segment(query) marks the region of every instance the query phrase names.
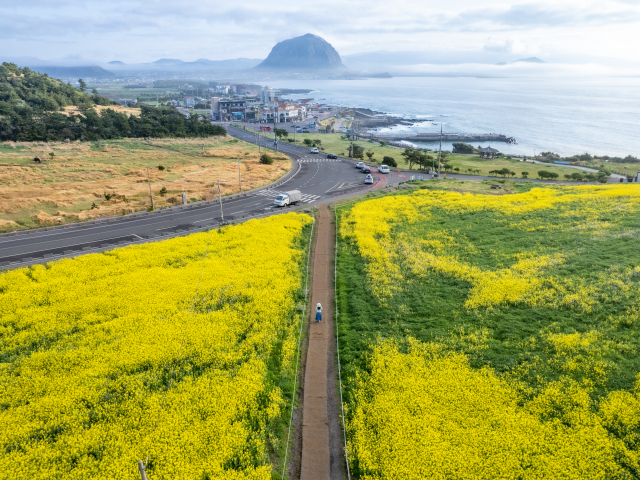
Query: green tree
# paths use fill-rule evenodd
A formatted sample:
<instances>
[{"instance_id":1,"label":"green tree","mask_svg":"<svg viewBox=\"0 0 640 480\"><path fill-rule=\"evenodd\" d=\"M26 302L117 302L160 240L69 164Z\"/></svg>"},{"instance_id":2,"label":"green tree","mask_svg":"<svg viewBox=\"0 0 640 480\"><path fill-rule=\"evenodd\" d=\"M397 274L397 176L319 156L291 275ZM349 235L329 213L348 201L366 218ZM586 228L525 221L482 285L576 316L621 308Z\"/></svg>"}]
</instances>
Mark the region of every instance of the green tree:
<instances>
[{"instance_id":1,"label":"green tree","mask_svg":"<svg viewBox=\"0 0 640 480\"><path fill-rule=\"evenodd\" d=\"M79 85L79 90L84 93L85 92L87 87L86 83L83 79L79 79L78 81Z\"/></svg>"},{"instance_id":2,"label":"green tree","mask_svg":"<svg viewBox=\"0 0 640 480\"><path fill-rule=\"evenodd\" d=\"M465 154L472 154L476 152L476 151L473 146L465 143L459 142L455 142L452 144L453 148L452 152L454 153Z\"/></svg>"},{"instance_id":3,"label":"green tree","mask_svg":"<svg viewBox=\"0 0 640 480\"><path fill-rule=\"evenodd\" d=\"M275 135L279 138L284 138L288 137L288 132L284 129L275 128Z\"/></svg>"},{"instance_id":4,"label":"green tree","mask_svg":"<svg viewBox=\"0 0 640 480\"><path fill-rule=\"evenodd\" d=\"M366 152L366 156L368 157L369 161L373 161L372 160L374 156L374 152L370 150Z\"/></svg>"},{"instance_id":5,"label":"green tree","mask_svg":"<svg viewBox=\"0 0 640 480\"><path fill-rule=\"evenodd\" d=\"M307 147L312 147L313 145L313 143L311 139L307 138L306 137L303 141L304 145L309 146Z\"/></svg>"},{"instance_id":6,"label":"green tree","mask_svg":"<svg viewBox=\"0 0 640 480\"><path fill-rule=\"evenodd\" d=\"M382 164L388 165L390 167L397 167L397 163L393 157L388 156L384 156L383 159Z\"/></svg>"},{"instance_id":7,"label":"green tree","mask_svg":"<svg viewBox=\"0 0 640 480\"><path fill-rule=\"evenodd\" d=\"M529 172L525 171L522 171L521 173L523 178L528 178Z\"/></svg>"},{"instance_id":8,"label":"green tree","mask_svg":"<svg viewBox=\"0 0 640 480\"><path fill-rule=\"evenodd\" d=\"M364 159L364 153L365 149L355 144L353 146L353 152L351 152L351 146L349 147L350 155L353 158L360 159Z\"/></svg>"}]
</instances>

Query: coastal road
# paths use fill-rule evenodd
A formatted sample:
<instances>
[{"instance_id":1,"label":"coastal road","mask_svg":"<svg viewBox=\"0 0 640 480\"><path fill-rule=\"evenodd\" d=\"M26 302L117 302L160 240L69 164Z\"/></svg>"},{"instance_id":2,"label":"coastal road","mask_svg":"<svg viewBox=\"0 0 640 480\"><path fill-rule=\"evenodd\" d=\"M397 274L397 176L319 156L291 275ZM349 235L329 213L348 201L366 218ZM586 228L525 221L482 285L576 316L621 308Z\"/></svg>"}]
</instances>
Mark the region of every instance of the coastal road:
<instances>
[{"instance_id":1,"label":"coastal road","mask_svg":"<svg viewBox=\"0 0 640 480\"><path fill-rule=\"evenodd\" d=\"M12 268L55 259L111 249L120 245L150 241L189 233L220 225L222 221L228 222L282 213L292 209L274 207L273 202L278 193L291 190L300 190L302 194L302 206L331 201L334 196L354 194L366 187L364 183L364 176L351 160L340 158L336 160L327 159L325 154L310 154L306 148L280 143L279 150L291 158L293 165L292 176L276 187L272 186L249 192L239 197L223 199L221 212L220 203L214 201L193 203L185 206L151 212L145 212L82 223L77 225L52 227L0 235L0 268ZM232 136L253 144L256 137L253 133L229 126L228 133ZM402 181L403 177L396 174L386 176L373 173L375 180L379 177L383 180L375 188ZM268 148L274 148L272 140Z\"/></svg>"}]
</instances>

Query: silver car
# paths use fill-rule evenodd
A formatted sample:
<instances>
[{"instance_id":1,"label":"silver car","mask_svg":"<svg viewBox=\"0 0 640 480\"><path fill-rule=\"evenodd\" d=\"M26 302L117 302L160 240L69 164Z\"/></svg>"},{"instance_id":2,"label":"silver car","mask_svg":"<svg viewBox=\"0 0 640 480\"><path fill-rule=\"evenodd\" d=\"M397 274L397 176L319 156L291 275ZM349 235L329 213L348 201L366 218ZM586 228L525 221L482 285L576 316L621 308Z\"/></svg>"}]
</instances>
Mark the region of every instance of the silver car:
<instances>
[{"instance_id":1,"label":"silver car","mask_svg":"<svg viewBox=\"0 0 640 480\"><path fill-rule=\"evenodd\" d=\"M373 178L371 174L367 174L365 178L365 184L373 184Z\"/></svg>"}]
</instances>

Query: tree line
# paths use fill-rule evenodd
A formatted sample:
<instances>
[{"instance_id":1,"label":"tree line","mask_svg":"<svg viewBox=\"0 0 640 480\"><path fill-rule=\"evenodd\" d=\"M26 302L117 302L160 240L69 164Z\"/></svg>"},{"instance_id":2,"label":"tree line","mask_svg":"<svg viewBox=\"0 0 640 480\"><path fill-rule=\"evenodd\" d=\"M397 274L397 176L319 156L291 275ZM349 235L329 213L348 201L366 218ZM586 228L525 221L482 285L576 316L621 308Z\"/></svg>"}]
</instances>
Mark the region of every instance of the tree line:
<instances>
[{"instance_id":1,"label":"tree line","mask_svg":"<svg viewBox=\"0 0 640 480\"><path fill-rule=\"evenodd\" d=\"M86 83L80 80L80 91L71 85L25 68L20 68L13 64L4 62L0 67L0 141L38 141L93 140L123 137L201 137L227 134L225 129L201 119L196 115L187 118L173 107L141 107L139 116L129 115L110 109L103 110L100 114L94 109L96 105L108 106L119 104L97 94L95 90L90 94L86 93ZM60 113L68 106L77 106L80 114L70 114Z\"/></svg>"}]
</instances>

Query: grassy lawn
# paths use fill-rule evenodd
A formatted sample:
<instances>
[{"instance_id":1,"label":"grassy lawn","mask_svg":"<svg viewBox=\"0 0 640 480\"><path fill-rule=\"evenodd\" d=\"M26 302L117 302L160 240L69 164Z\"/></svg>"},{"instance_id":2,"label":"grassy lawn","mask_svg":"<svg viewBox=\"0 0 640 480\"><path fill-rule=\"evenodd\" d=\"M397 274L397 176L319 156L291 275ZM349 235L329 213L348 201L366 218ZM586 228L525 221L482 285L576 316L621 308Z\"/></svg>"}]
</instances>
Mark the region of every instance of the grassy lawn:
<instances>
[{"instance_id":1,"label":"grassy lawn","mask_svg":"<svg viewBox=\"0 0 640 480\"><path fill-rule=\"evenodd\" d=\"M640 311L636 305L640 289L640 270L636 254L640 216L640 196L635 186L540 187L526 184L521 194L496 196L416 189L363 201L338 209L339 248L337 281L340 346L352 468L356 475L380 478L454 478L461 470L471 478L556 478L560 476L587 478L635 478L640 408ZM456 186L456 190L473 191L485 182L429 182L432 187ZM537 444L550 446L537 451Z\"/></svg>"},{"instance_id":2,"label":"grassy lawn","mask_svg":"<svg viewBox=\"0 0 640 480\"><path fill-rule=\"evenodd\" d=\"M239 192L238 173L240 168L243 191L267 184L284 175L291 165L287 156L268 150L275 160L274 165L263 165L259 163L258 147L230 137L213 137L197 139L122 139L95 142L49 143L40 142L0 143L0 231L39 227L41 225L80 221L95 217L121 214L150 208L149 179L156 209L178 203L184 191L189 201L213 198L217 193L217 183L219 179L223 195ZM44 160L42 164L32 162L36 156ZM147 179L147 166L164 168L150 168Z\"/></svg>"},{"instance_id":3,"label":"grassy lawn","mask_svg":"<svg viewBox=\"0 0 640 480\"><path fill-rule=\"evenodd\" d=\"M564 180L564 175L577 172L578 170L564 166L535 164L530 162L523 162L513 159L490 159L486 160L482 159L478 156L464 155L448 155L451 165L460 169L460 171L455 173L468 174L473 174L488 176L490 171L506 168L516 173L515 177L523 178L522 172L529 172L528 178L538 178L537 172L541 170L553 171L559 174L559 180ZM475 174L473 170L481 170ZM437 164L437 152L436 154L436 166Z\"/></svg>"},{"instance_id":4,"label":"grassy lawn","mask_svg":"<svg viewBox=\"0 0 640 480\"><path fill-rule=\"evenodd\" d=\"M573 174L578 170L564 166L545 165L523 162L513 159L502 159L482 160L477 156L448 154L452 166L460 169L459 173L485 176L489 176L489 172L493 170L499 170L505 167L516 173L516 177L523 178L522 172L529 172L529 178L538 178L537 172L541 170L553 171L559 174L559 179L563 180L565 174ZM335 153L341 156L348 156L348 147L352 144L343 134L302 133L295 136L296 144L303 145L304 139L321 140L321 146L325 153ZM365 152L374 152L371 162L365 154L365 159L368 163L381 164L384 156L389 156L395 159L400 168L408 168L408 164L405 164L402 154L405 149L387 146L380 146L379 144L367 141L355 141L355 145L365 148ZM430 153L434 158L434 163L437 169L437 152ZM273 138L273 133L263 133L264 137ZM285 142L294 138L290 133ZM475 170L481 170L474 174Z\"/></svg>"}]
</instances>

